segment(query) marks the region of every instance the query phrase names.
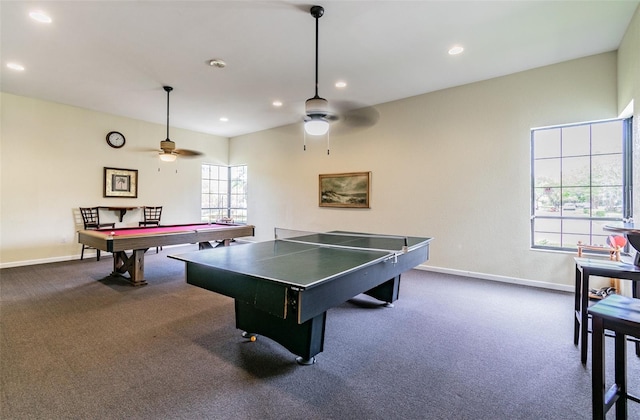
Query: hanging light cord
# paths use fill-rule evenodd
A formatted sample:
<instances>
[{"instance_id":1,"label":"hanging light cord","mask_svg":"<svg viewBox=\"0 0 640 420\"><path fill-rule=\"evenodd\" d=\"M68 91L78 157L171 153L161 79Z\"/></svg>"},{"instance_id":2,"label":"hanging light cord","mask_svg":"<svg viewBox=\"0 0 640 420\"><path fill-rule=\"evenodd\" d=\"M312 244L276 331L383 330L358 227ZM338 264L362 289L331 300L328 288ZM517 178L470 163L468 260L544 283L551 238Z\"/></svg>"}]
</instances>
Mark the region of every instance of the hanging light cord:
<instances>
[{"instance_id":1,"label":"hanging light cord","mask_svg":"<svg viewBox=\"0 0 640 420\"><path fill-rule=\"evenodd\" d=\"M167 91L167 138L166 136L167 141L171 140L169 138L169 97L171 89L167 88L165 88Z\"/></svg>"},{"instance_id":2,"label":"hanging light cord","mask_svg":"<svg viewBox=\"0 0 640 420\"><path fill-rule=\"evenodd\" d=\"M316 22L316 29L315 52L315 98L319 98L318 92L319 90L319 79L318 75L319 59L319 51L318 53L319 47L319 16L315 18Z\"/></svg>"}]
</instances>

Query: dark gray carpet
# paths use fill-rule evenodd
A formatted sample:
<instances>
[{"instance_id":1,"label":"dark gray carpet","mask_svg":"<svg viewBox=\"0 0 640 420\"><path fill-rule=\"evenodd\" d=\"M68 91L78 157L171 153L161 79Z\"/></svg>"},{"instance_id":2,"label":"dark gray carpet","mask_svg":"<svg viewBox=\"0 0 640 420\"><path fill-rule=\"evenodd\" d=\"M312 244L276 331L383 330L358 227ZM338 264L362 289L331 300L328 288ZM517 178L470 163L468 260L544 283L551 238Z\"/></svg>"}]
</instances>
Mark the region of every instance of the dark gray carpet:
<instances>
[{"instance_id":1,"label":"dark gray carpet","mask_svg":"<svg viewBox=\"0 0 640 420\"><path fill-rule=\"evenodd\" d=\"M591 366L582 367L578 349L573 345L572 298L571 294L415 270L403 275L400 296L394 308L384 308L365 296L328 311L325 350L314 366L297 366L293 355L273 341L261 336L254 344L243 339L235 328L232 299L185 284L183 263L165 256L195 249L191 246L148 253L144 263L149 286L133 288L116 278L105 278L113 264L110 255L81 261L12 268L0 270L0 353L1 385L0 415L2 419L499 419L587 419L591 417ZM629 386L640 394L640 362L629 347ZM640 407L630 401L630 418L640 419ZM607 349L610 357L613 342L607 339Z\"/></svg>"}]
</instances>

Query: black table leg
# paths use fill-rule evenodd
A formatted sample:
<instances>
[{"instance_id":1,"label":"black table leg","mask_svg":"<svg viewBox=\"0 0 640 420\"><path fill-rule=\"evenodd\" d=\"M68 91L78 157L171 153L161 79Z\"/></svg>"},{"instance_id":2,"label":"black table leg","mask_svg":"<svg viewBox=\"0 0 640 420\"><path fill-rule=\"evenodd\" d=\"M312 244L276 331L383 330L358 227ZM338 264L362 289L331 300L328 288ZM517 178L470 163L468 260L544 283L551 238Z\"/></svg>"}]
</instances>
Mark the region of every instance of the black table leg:
<instances>
[{"instance_id":1,"label":"black table leg","mask_svg":"<svg viewBox=\"0 0 640 420\"><path fill-rule=\"evenodd\" d=\"M581 289L581 272L576 263L575 274L575 279L574 302L574 345L577 346L579 341L580 331L580 327L581 323L579 317L581 316L580 311L581 299L580 301Z\"/></svg>"},{"instance_id":2,"label":"black table leg","mask_svg":"<svg viewBox=\"0 0 640 420\"><path fill-rule=\"evenodd\" d=\"M615 380L617 387L617 393L619 397L616 402L616 419L627 419L627 388L626 367L627 363L626 358L626 335L616 330L615 335Z\"/></svg>"},{"instance_id":3,"label":"black table leg","mask_svg":"<svg viewBox=\"0 0 640 420\"><path fill-rule=\"evenodd\" d=\"M587 363L588 341L588 309L589 287L589 272L583 268L582 272L580 304L581 330L581 361L583 365Z\"/></svg>"}]
</instances>

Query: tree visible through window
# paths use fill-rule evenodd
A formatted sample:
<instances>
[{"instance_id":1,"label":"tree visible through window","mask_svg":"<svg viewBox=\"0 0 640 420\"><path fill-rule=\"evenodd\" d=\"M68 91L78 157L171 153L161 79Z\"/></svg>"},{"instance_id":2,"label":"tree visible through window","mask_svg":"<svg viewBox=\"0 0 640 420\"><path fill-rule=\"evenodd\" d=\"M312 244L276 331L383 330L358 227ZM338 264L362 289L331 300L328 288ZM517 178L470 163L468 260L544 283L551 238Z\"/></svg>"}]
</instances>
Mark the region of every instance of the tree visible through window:
<instances>
[{"instance_id":1,"label":"tree visible through window","mask_svg":"<svg viewBox=\"0 0 640 420\"><path fill-rule=\"evenodd\" d=\"M531 225L532 248L576 250L578 241L586 245L604 245L610 233L602 230L606 224L632 217L631 176L631 119L618 119L598 122L533 129L531 133L532 168Z\"/></svg>"},{"instance_id":2,"label":"tree visible through window","mask_svg":"<svg viewBox=\"0 0 640 420\"><path fill-rule=\"evenodd\" d=\"M232 219L236 223L247 223L247 166L225 166L206 164L202 164L201 221L210 223L225 219Z\"/></svg>"}]
</instances>

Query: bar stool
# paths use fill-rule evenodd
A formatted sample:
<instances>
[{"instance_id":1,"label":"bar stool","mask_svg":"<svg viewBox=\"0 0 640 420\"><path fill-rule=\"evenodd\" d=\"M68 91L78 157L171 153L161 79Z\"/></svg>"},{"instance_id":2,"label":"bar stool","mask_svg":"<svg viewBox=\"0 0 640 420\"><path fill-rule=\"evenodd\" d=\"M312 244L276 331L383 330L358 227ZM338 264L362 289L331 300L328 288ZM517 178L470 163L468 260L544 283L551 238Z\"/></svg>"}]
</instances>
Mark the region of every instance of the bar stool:
<instances>
[{"instance_id":1,"label":"bar stool","mask_svg":"<svg viewBox=\"0 0 640 420\"><path fill-rule=\"evenodd\" d=\"M588 346L588 326L589 286L590 276L596 276L614 278L633 281L632 294L634 298L640 298L640 267L635 265L617 261L575 257L575 299L574 322L574 344L577 346L580 340L581 354L581 360L582 364L586 364L587 360ZM640 343L636 343L636 355L640 358Z\"/></svg>"},{"instance_id":2,"label":"bar stool","mask_svg":"<svg viewBox=\"0 0 640 420\"><path fill-rule=\"evenodd\" d=\"M611 295L588 309L588 313L592 315L593 332L592 337L592 409L593 419L605 419L607 411L615 404L616 408L616 419L627 419L627 399L640 404L640 397L629 394L627 390L626 357L627 335L640 339L640 299L634 299L618 295ZM604 343L605 329L615 333L615 382L609 389L605 391L605 347Z\"/></svg>"}]
</instances>

